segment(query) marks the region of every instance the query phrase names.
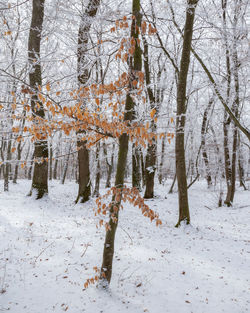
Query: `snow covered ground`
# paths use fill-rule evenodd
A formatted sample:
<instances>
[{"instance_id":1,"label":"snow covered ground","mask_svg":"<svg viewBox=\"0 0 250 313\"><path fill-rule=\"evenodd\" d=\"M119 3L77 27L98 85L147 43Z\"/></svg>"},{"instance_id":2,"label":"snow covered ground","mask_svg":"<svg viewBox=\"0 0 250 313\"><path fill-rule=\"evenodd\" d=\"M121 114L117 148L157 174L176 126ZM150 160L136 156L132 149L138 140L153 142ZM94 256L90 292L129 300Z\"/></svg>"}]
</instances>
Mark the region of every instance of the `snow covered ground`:
<instances>
[{"instance_id":1,"label":"snow covered ground","mask_svg":"<svg viewBox=\"0 0 250 313\"><path fill-rule=\"evenodd\" d=\"M147 202L151 208L159 212L163 225L157 228L145 218L138 209L126 204L121 214L116 238L115 255L110 293L98 289L94 286L84 289L84 282L95 275L93 267L101 265L104 236L104 228L96 229L98 219L93 213L94 201L90 201L86 204L74 204L77 192L77 184L68 182L64 185L54 182L50 183L50 193L46 199L38 201L25 196L30 189L30 182L21 181L16 185L10 184L10 192L4 194L2 183L0 189L0 312L23 313L67 312L74 313L114 313L121 312L138 313L142 312L159 313L241 313L250 311L250 192L238 190L233 208L217 208L218 191L207 191L205 182L196 182L190 190L190 208L192 225L178 229L174 227L178 217L177 194L167 195L169 186L156 186L158 198Z\"/></svg>"}]
</instances>

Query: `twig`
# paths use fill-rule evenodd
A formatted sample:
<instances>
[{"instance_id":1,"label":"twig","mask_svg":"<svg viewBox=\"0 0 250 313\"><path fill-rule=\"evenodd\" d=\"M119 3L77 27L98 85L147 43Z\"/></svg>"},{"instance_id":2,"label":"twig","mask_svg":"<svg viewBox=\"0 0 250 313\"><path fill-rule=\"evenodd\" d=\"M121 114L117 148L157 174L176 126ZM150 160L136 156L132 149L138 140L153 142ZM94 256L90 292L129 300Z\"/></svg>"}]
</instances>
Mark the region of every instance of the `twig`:
<instances>
[{"instance_id":1,"label":"twig","mask_svg":"<svg viewBox=\"0 0 250 313\"><path fill-rule=\"evenodd\" d=\"M212 210L210 207L206 206L205 206L207 209Z\"/></svg>"},{"instance_id":2,"label":"twig","mask_svg":"<svg viewBox=\"0 0 250 313\"><path fill-rule=\"evenodd\" d=\"M72 245L72 246L70 250L68 250L68 253L70 253L74 247L75 242L75 238Z\"/></svg>"},{"instance_id":3,"label":"twig","mask_svg":"<svg viewBox=\"0 0 250 313\"><path fill-rule=\"evenodd\" d=\"M120 225L120 227L127 235L131 241L132 246L133 245L133 241L131 237L127 231L125 231Z\"/></svg>"},{"instance_id":4,"label":"twig","mask_svg":"<svg viewBox=\"0 0 250 313\"><path fill-rule=\"evenodd\" d=\"M90 245L91 244L87 244L85 249L81 256L82 258L84 256L87 250Z\"/></svg>"},{"instance_id":5,"label":"twig","mask_svg":"<svg viewBox=\"0 0 250 313\"><path fill-rule=\"evenodd\" d=\"M43 249L35 259L34 262L34 266L36 262L39 257L51 246L56 242L54 240L53 242Z\"/></svg>"}]
</instances>

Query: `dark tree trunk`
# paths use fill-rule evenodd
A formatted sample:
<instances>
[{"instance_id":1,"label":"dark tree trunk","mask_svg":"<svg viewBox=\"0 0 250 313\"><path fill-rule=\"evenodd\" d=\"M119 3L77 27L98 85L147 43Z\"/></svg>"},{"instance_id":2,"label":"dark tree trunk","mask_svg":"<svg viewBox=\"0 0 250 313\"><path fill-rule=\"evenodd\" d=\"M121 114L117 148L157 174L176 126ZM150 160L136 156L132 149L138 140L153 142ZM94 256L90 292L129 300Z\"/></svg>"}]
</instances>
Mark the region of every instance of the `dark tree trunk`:
<instances>
[{"instance_id":1,"label":"dark tree trunk","mask_svg":"<svg viewBox=\"0 0 250 313\"><path fill-rule=\"evenodd\" d=\"M65 153L67 153L66 156L64 163L63 173L62 178L61 184L64 184L65 182L66 177L68 168L70 155L71 149L71 143L69 143L68 151Z\"/></svg>"},{"instance_id":2,"label":"dark tree trunk","mask_svg":"<svg viewBox=\"0 0 250 313\"><path fill-rule=\"evenodd\" d=\"M89 152L86 146L88 142L81 140L80 139L77 143L78 151L78 159L79 173L78 182L79 186L78 195L76 200L76 204L80 199L81 204L89 200L91 193L90 179L89 162Z\"/></svg>"},{"instance_id":3,"label":"dark tree trunk","mask_svg":"<svg viewBox=\"0 0 250 313\"><path fill-rule=\"evenodd\" d=\"M53 168L52 170L53 160L53 149L52 144L50 141L50 146L49 161L49 180L52 180Z\"/></svg>"},{"instance_id":4,"label":"dark tree trunk","mask_svg":"<svg viewBox=\"0 0 250 313\"><path fill-rule=\"evenodd\" d=\"M8 141L7 146L7 163L5 164L4 179L4 191L9 191L9 183L11 167L10 165L11 155L11 143L12 135L11 137Z\"/></svg>"},{"instance_id":5,"label":"dark tree trunk","mask_svg":"<svg viewBox=\"0 0 250 313\"><path fill-rule=\"evenodd\" d=\"M15 166L14 176L13 179L13 183L15 184L17 183L18 173L19 166L19 162L21 159L21 151L22 153L21 140L18 144L17 149L17 162Z\"/></svg>"},{"instance_id":6,"label":"dark tree trunk","mask_svg":"<svg viewBox=\"0 0 250 313\"><path fill-rule=\"evenodd\" d=\"M238 71L239 65L237 49L238 34L237 36L236 31L238 16L238 12L239 8L236 4L234 15L234 35L232 48L233 52L232 52L234 87L235 94L233 103L232 107L232 111L237 119L239 118L239 108L240 104L239 93L239 80ZM227 186L228 186L226 198L225 203L227 206L231 206L233 202L235 193L236 175L236 165L238 141L238 130L237 126L233 123L233 144L232 148L231 167L229 172L230 174L229 180ZM223 12L225 14L226 5Z\"/></svg>"},{"instance_id":7,"label":"dark tree trunk","mask_svg":"<svg viewBox=\"0 0 250 313\"><path fill-rule=\"evenodd\" d=\"M203 117L201 131L201 142L202 156L204 161L206 174L206 178L208 186L209 187L211 187L212 183L211 170L210 172L209 161L208 156L206 148L206 135L208 127L208 114L210 110L213 103L213 99L212 98L209 102L209 103L204 112Z\"/></svg>"},{"instance_id":8,"label":"dark tree trunk","mask_svg":"<svg viewBox=\"0 0 250 313\"><path fill-rule=\"evenodd\" d=\"M140 164L140 148L133 143L132 146L132 186L137 188L137 189L141 191L141 182L142 178Z\"/></svg>"},{"instance_id":9,"label":"dark tree trunk","mask_svg":"<svg viewBox=\"0 0 250 313\"><path fill-rule=\"evenodd\" d=\"M141 23L140 4L140 0L133 0L133 6L132 13L135 17L132 22L131 31L131 37L135 39L135 50L134 57L130 59L129 69L129 73L130 81L129 86L130 92L128 93L126 99L124 120L128 122L132 120L134 107L135 105L131 96L130 93L131 92L136 92L136 88L132 85L133 77L136 77L136 72L141 70L142 64L140 46L139 48L137 39L139 34L139 30ZM114 223L112 216L110 216L109 224L110 228L106 232L103 254L103 260L101 270L100 281L101 287L107 288L107 287L111 280L112 272L112 265L114 252L114 248L115 236L118 223L119 212L120 202L113 198L113 204L110 210L110 215L114 214L114 217L118 220ZM128 142L129 138L127 134L122 134L119 139L119 149L115 183L115 187L122 189L124 182L124 177L127 160L128 148ZM114 211L115 206L117 209Z\"/></svg>"},{"instance_id":10,"label":"dark tree trunk","mask_svg":"<svg viewBox=\"0 0 250 313\"><path fill-rule=\"evenodd\" d=\"M145 166L143 153L141 149L140 150L140 161L141 165L142 181L142 186L144 187L146 183L145 172Z\"/></svg>"},{"instance_id":11,"label":"dark tree trunk","mask_svg":"<svg viewBox=\"0 0 250 313\"><path fill-rule=\"evenodd\" d=\"M184 31L182 53L180 67L180 71L178 75L177 94L177 109L176 132L175 146L176 158L176 171L178 186L179 210L179 218L178 222L176 226L178 227L182 221L189 225L190 221L190 217L188 199L187 183L186 170L185 157L184 136L185 132L186 96L187 79L190 60L190 55L194 21L195 11L196 5L197 7L198 0L188 0L187 2L186 19Z\"/></svg>"},{"instance_id":12,"label":"dark tree trunk","mask_svg":"<svg viewBox=\"0 0 250 313\"><path fill-rule=\"evenodd\" d=\"M145 167L145 177L146 187L144 197L146 199L150 199L154 197L154 179L156 167L156 144L149 144L148 146L146 158Z\"/></svg>"},{"instance_id":13,"label":"dark tree trunk","mask_svg":"<svg viewBox=\"0 0 250 313\"><path fill-rule=\"evenodd\" d=\"M89 69L87 68L87 64L86 55L88 47L89 33L92 23L93 19L96 15L98 9L100 5L101 0L89 0L87 7L81 21L79 29L78 38L77 64L78 68L78 79L79 87L83 87L87 84L89 77ZM76 203L80 200L81 203L88 201L91 195L90 173L89 170L89 152L87 146L87 141L81 139L82 135L84 136L85 132L82 131L78 133L78 139L77 143L78 151L79 177L78 182L79 186L77 200L76 198ZM81 110L85 110L84 105L83 104Z\"/></svg>"},{"instance_id":14,"label":"dark tree trunk","mask_svg":"<svg viewBox=\"0 0 250 313\"><path fill-rule=\"evenodd\" d=\"M163 180L163 164L165 152L165 144L166 136L165 133L162 139L161 150L161 159L159 167L159 173L158 180L159 178L159 183L162 184Z\"/></svg>"},{"instance_id":15,"label":"dark tree trunk","mask_svg":"<svg viewBox=\"0 0 250 313\"><path fill-rule=\"evenodd\" d=\"M173 193L173 189L176 181L177 176L176 173L175 173L171 186L168 193L171 194Z\"/></svg>"},{"instance_id":16,"label":"dark tree trunk","mask_svg":"<svg viewBox=\"0 0 250 313\"><path fill-rule=\"evenodd\" d=\"M28 45L28 57L30 68L29 77L30 83L33 93L31 100L31 105L35 122L36 124L36 118L44 118L45 116L43 105L38 98L38 86L42 85L41 67L40 54L41 38L43 21L44 15L44 6L45 0L33 0L33 4L32 19L30 29ZM31 192L30 194L34 191L36 194L36 198L39 199L48 193L48 163L44 160L48 158L48 147L47 140L43 139L35 142L34 146L34 159L41 160L41 162L35 162L34 167L34 171L33 175Z\"/></svg>"},{"instance_id":17,"label":"dark tree trunk","mask_svg":"<svg viewBox=\"0 0 250 313\"><path fill-rule=\"evenodd\" d=\"M56 180L57 178L57 174L58 164L58 160L56 157L54 164L53 175L53 179Z\"/></svg>"},{"instance_id":18,"label":"dark tree trunk","mask_svg":"<svg viewBox=\"0 0 250 313\"><path fill-rule=\"evenodd\" d=\"M243 187L245 191L246 189L247 191L247 189L245 185L244 173L243 160L242 151L241 147L240 134L238 136L238 169L239 175L240 187Z\"/></svg>"},{"instance_id":19,"label":"dark tree trunk","mask_svg":"<svg viewBox=\"0 0 250 313\"><path fill-rule=\"evenodd\" d=\"M99 197L100 193L99 194L100 188L100 182L101 174L100 157L100 143L98 143L96 147L96 161L97 165L96 172L95 183L95 187L93 195L97 197Z\"/></svg>"},{"instance_id":20,"label":"dark tree trunk","mask_svg":"<svg viewBox=\"0 0 250 313\"><path fill-rule=\"evenodd\" d=\"M146 158L145 165L145 187L146 185L145 191L144 198L149 199L154 197L154 180L156 168L156 158L157 144L157 140L153 137L151 142L148 143ZM151 125L150 125L152 133L156 133L156 123L154 119L158 114L158 107L159 103L155 103L157 102L150 86L151 84L149 64L148 47L148 43L143 35L144 55L145 80L146 81L147 91L150 102L150 110L156 110L155 114L151 120Z\"/></svg>"},{"instance_id":21,"label":"dark tree trunk","mask_svg":"<svg viewBox=\"0 0 250 313\"><path fill-rule=\"evenodd\" d=\"M103 146L103 150L107 166L107 178L105 186L105 188L110 188L111 186L111 177L113 169L114 161L114 152L115 146L113 143L112 147L111 158L109 163L107 150L106 145L104 142Z\"/></svg>"},{"instance_id":22,"label":"dark tree trunk","mask_svg":"<svg viewBox=\"0 0 250 313\"><path fill-rule=\"evenodd\" d=\"M20 159L21 161L22 148L22 144L21 139L18 143L17 150L17 161L18 161L15 166L15 169L14 173L13 182L15 185L17 182L18 175L19 163ZM23 117L24 116L21 122L21 137L23 133L24 124L25 125L26 112L24 109L23 113ZM29 148L28 151L29 153Z\"/></svg>"}]
</instances>

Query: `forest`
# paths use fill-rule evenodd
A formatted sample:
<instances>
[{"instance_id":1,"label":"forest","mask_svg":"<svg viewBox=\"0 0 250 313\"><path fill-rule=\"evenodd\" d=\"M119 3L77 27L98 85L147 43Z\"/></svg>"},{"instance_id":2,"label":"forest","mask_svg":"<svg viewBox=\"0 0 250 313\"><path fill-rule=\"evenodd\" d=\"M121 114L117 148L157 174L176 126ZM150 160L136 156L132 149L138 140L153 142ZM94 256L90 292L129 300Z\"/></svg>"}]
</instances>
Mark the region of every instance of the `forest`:
<instances>
[{"instance_id":1,"label":"forest","mask_svg":"<svg viewBox=\"0 0 250 313\"><path fill-rule=\"evenodd\" d=\"M0 311L15 313L50 313L54 312L87 313L210 313L214 312L241 313L250 311L250 130L249 35L250 13L249 0L0 0Z\"/></svg>"}]
</instances>

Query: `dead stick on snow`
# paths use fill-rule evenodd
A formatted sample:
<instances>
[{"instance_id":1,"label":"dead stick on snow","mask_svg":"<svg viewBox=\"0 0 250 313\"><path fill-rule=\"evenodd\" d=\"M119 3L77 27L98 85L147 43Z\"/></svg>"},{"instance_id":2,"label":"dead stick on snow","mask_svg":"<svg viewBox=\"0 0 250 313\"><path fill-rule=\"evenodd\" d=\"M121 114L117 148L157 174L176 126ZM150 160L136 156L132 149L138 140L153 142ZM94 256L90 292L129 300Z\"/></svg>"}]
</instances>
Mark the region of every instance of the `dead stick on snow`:
<instances>
[{"instance_id":1,"label":"dead stick on snow","mask_svg":"<svg viewBox=\"0 0 250 313\"><path fill-rule=\"evenodd\" d=\"M54 240L53 242L43 249L35 259L34 262L34 267L35 265L35 264L38 258L51 246L56 242Z\"/></svg>"},{"instance_id":2,"label":"dead stick on snow","mask_svg":"<svg viewBox=\"0 0 250 313\"><path fill-rule=\"evenodd\" d=\"M84 256L87 250L90 245L91 244L87 244L85 249L81 256L82 258Z\"/></svg>"}]
</instances>

